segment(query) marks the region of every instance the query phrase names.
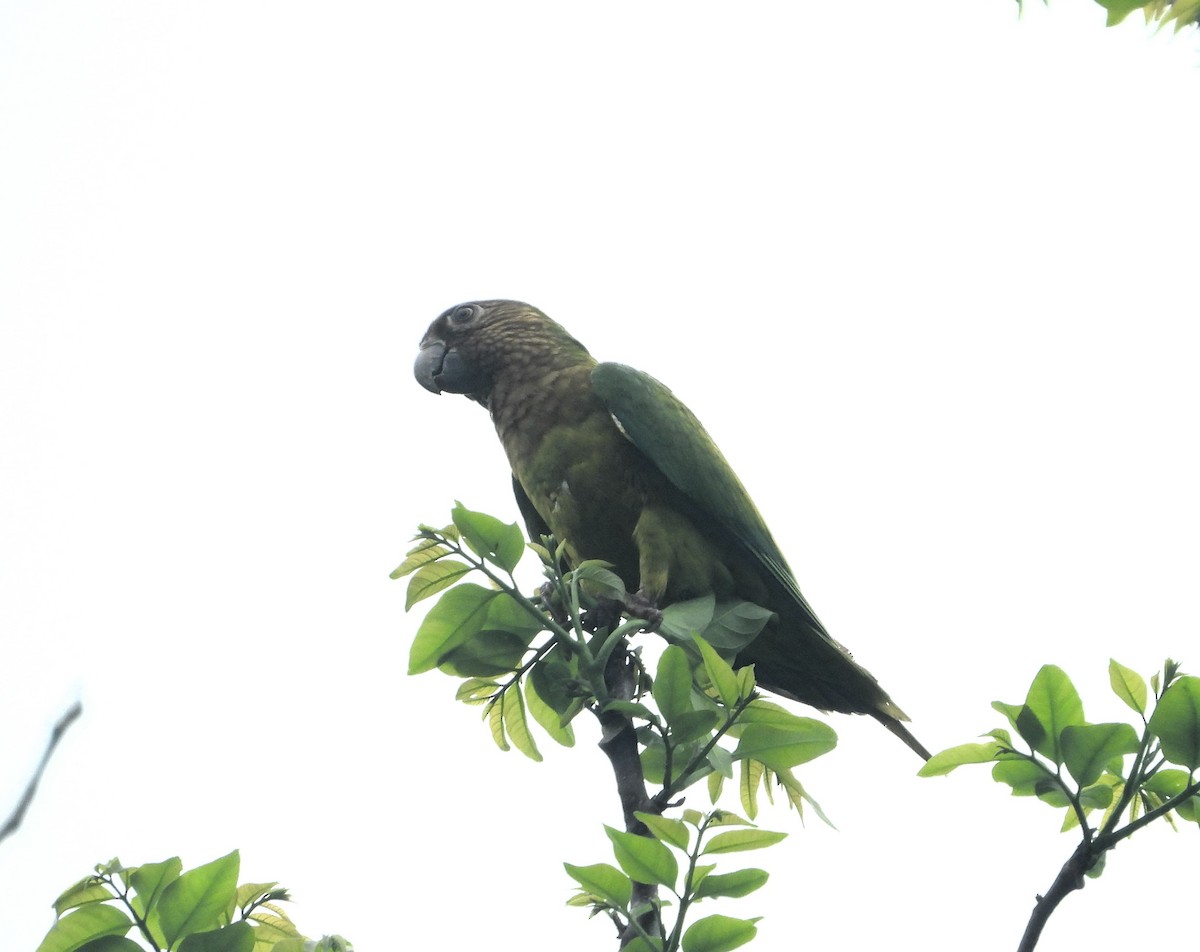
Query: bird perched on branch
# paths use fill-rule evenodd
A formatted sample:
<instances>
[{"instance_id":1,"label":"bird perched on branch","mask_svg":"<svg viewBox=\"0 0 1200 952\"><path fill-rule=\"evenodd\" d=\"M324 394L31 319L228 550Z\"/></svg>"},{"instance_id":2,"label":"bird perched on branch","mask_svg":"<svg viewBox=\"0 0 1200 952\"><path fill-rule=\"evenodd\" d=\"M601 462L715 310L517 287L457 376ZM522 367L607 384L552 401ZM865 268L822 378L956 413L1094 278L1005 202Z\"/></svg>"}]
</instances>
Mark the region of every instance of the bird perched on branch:
<instances>
[{"instance_id":1,"label":"bird perched on branch","mask_svg":"<svg viewBox=\"0 0 1200 952\"><path fill-rule=\"evenodd\" d=\"M831 638L805 600L792 573L750 497L698 420L667 388L649 375L618 363L599 363L565 329L532 306L512 300L468 302L448 309L433 322L422 341L414 370L417 380L429 391L463 394L487 408L510 462L517 501L532 538L548 533L565 542L571 563L597 558L609 562L627 586L636 586L631 612L705 595L741 599L767 608L776 616L736 656L737 665L754 664L757 683L770 691L826 711L869 714L927 760L930 755L901 722L909 720L870 674Z\"/></svg>"}]
</instances>

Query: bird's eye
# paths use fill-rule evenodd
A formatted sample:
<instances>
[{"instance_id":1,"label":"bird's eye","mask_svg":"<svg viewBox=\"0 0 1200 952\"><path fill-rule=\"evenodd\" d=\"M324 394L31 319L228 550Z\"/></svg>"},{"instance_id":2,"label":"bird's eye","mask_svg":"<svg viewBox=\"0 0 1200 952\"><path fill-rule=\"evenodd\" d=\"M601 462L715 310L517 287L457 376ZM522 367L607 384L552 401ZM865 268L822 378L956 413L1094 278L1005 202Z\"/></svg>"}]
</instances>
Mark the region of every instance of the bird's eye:
<instances>
[{"instance_id":1,"label":"bird's eye","mask_svg":"<svg viewBox=\"0 0 1200 952\"><path fill-rule=\"evenodd\" d=\"M476 305L468 304L457 306L451 313L450 318L451 323L458 325L462 325L467 323L473 319L481 309Z\"/></svg>"}]
</instances>

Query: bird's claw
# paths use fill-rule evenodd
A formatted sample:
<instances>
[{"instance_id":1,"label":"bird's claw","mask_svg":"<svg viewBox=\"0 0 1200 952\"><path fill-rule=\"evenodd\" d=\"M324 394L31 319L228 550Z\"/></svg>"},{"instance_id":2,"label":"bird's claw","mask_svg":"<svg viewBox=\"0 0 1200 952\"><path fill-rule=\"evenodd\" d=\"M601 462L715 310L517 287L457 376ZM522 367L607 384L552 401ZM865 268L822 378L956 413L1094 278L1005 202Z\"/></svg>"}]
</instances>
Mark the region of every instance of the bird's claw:
<instances>
[{"instance_id":1,"label":"bird's claw","mask_svg":"<svg viewBox=\"0 0 1200 952\"><path fill-rule=\"evenodd\" d=\"M565 626L569 620L567 613L563 609L561 603L557 596L557 590L553 582L547 581L540 587L539 596L543 607L560 626Z\"/></svg>"},{"instance_id":2,"label":"bird's claw","mask_svg":"<svg viewBox=\"0 0 1200 952\"><path fill-rule=\"evenodd\" d=\"M624 611L629 617L643 619L646 623L646 630L654 631L661 625L663 618L663 612L657 606L654 600L645 595L640 589L637 593L628 593L622 607Z\"/></svg>"}]
</instances>

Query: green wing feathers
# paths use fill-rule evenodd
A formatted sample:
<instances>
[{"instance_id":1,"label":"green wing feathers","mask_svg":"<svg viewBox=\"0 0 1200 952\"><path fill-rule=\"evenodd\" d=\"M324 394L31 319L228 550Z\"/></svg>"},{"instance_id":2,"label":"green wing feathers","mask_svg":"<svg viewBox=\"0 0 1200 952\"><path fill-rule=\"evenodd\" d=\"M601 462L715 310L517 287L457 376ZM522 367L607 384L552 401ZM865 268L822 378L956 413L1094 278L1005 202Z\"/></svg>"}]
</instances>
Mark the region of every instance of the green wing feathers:
<instances>
[{"instance_id":1,"label":"green wing feathers","mask_svg":"<svg viewBox=\"0 0 1200 952\"><path fill-rule=\"evenodd\" d=\"M897 722L909 719L881 688L875 678L829 635L799 590L797 581L748 493L696 416L664 385L647 374L618 363L600 363L592 370L592 386L624 434L691 504L693 518L704 520L704 531L721 535L727 552L760 580L767 594L764 606L778 614L778 623L772 624L738 656L739 664L756 664L756 677L765 688L822 709L872 715L924 757L929 753Z\"/></svg>"}]
</instances>

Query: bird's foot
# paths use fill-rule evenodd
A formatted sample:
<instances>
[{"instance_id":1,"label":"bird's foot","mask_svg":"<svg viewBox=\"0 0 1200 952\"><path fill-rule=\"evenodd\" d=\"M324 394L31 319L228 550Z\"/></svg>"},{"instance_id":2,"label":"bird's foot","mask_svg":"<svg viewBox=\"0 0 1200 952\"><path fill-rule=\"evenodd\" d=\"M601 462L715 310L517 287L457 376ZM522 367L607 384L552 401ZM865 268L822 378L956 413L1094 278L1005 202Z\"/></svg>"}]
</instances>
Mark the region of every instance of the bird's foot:
<instances>
[{"instance_id":1,"label":"bird's foot","mask_svg":"<svg viewBox=\"0 0 1200 952\"><path fill-rule=\"evenodd\" d=\"M646 630L653 631L661 624L663 614L652 599L640 591L636 593L627 593L623 600L604 599L587 611L583 627L590 632L604 628L611 630L619 625L623 614L632 619L639 619L646 622Z\"/></svg>"},{"instance_id":2,"label":"bird's foot","mask_svg":"<svg viewBox=\"0 0 1200 952\"><path fill-rule=\"evenodd\" d=\"M539 595L542 606L546 611L560 626L564 626L568 623L569 619L558 597L556 588L553 583L546 581L540 588Z\"/></svg>"},{"instance_id":3,"label":"bird's foot","mask_svg":"<svg viewBox=\"0 0 1200 952\"><path fill-rule=\"evenodd\" d=\"M637 618L645 621L647 630L654 631L661 625L663 614L654 601L641 590L635 593L628 593L621 607L630 618Z\"/></svg>"}]
</instances>

